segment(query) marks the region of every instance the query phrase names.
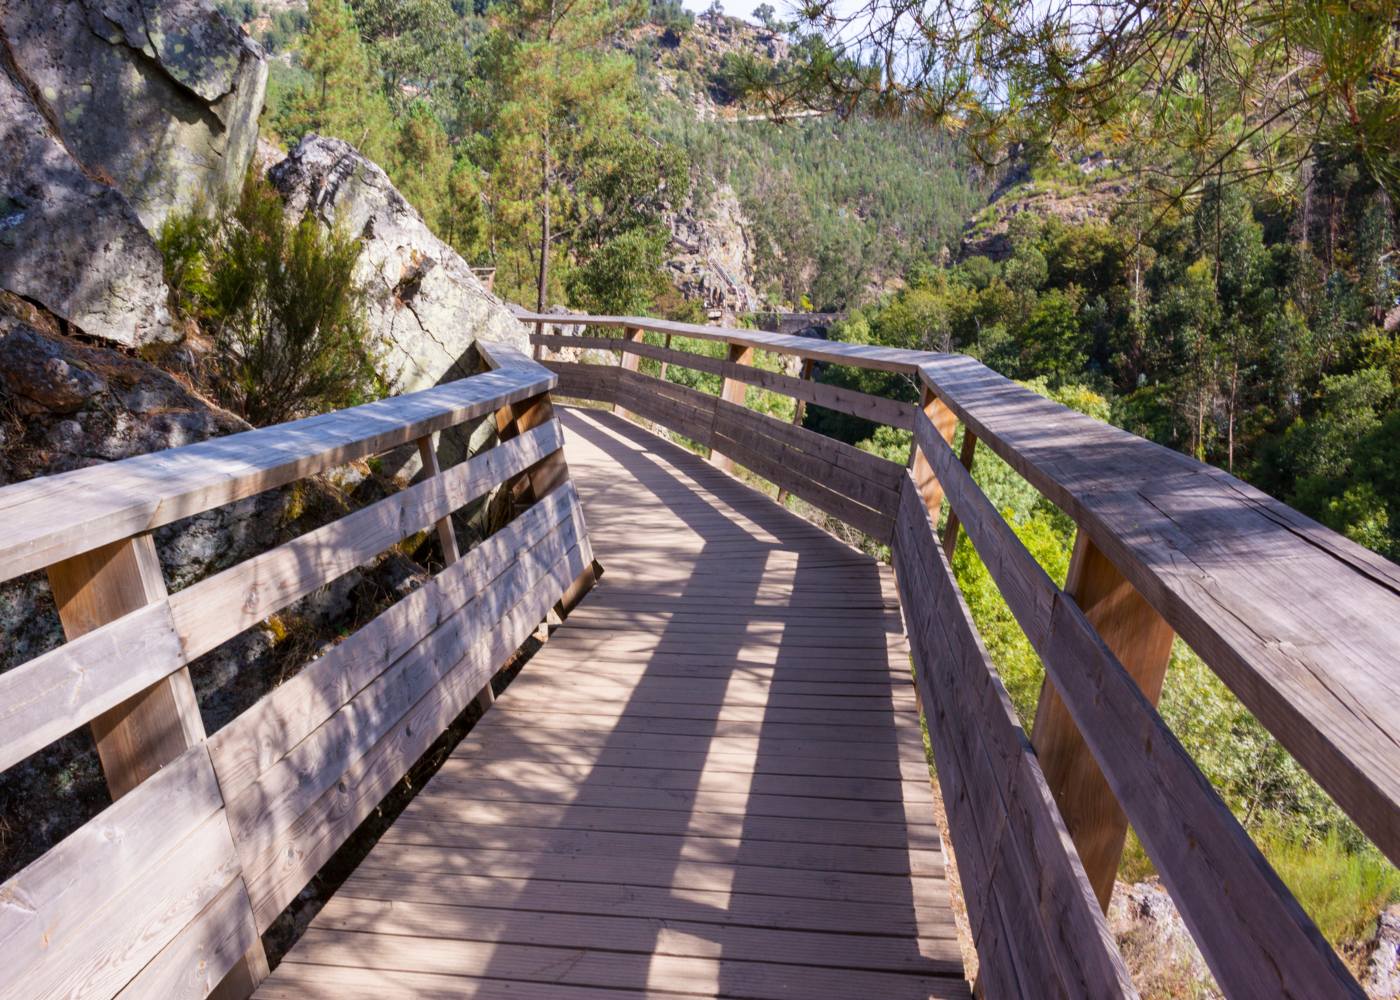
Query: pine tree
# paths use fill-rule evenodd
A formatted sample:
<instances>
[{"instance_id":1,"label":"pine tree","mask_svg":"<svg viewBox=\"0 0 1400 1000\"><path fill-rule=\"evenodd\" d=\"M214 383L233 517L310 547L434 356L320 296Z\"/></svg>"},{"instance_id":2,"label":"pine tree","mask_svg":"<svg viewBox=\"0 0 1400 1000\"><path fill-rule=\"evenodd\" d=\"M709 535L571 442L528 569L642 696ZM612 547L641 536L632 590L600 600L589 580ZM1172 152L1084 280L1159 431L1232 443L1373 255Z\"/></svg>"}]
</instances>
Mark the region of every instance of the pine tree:
<instances>
[{"instance_id":1,"label":"pine tree","mask_svg":"<svg viewBox=\"0 0 1400 1000\"><path fill-rule=\"evenodd\" d=\"M370 52L361 40L351 10L343 0L310 0L308 5L309 27L300 49L300 62L311 78L286 100L273 119L274 128L287 139L294 139L312 131L346 140L376 162L388 162L394 139L394 121Z\"/></svg>"}]
</instances>

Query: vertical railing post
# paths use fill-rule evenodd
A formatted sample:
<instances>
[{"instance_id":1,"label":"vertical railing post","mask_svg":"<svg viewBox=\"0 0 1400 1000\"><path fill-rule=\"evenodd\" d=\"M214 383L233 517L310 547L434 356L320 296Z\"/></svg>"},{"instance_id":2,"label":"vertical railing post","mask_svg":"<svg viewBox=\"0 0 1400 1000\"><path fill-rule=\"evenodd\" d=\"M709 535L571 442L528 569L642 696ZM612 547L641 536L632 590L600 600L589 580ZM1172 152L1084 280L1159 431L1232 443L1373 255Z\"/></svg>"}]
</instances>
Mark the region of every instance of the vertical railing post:
<instances>
[{"instance_id":1,"label":"vertical railing post","mask_svg":"<svg viewBox=\"0 0 1400 1000\"><path fill-rule=\"evenodd\" d=\"M917 441L912 447L910 465L915 483L933 524L937 526L944 493L929 461L918 446ZM926 387L922 391L921 408L942 438L951 444L957 425L957 415L930 390Z\"/></svg>"},{"instance_id":2,"label":"vertical railing post","mask_svg":"<svg viewBox=\"0 0 1400 1000\"><path fill-rule=\"evenodd\" d=\"M460 559L460 552L450 514L437 521L435 528L443 554L444 566L450 566ZM417 445L425 476L439 476L441 471L432 433L417 439ZM486 712L495 702L494 690L489 679L473 700L481 714Z\"/></svg>"},{"instance_id":3,"label":"vertical railing post","mask_svg":"<svg viewBox=\"0 0 1400 1000\"><path fill-rule=\"evenodd\" d=\"M747 383L736 379L725 377L722 385L720 399L743 407L745 402ZM754 349L750 346L730 342L726 361L730 364L752 366ZM718 452L712 450L709 459L712 465L724 471L732 471L734 464L731 458Z\"/></svg>"},{"instance_id":4,"label":"vertical railing post","mask_svg":"<svg viewBox=\"0 0 1400 1000\"><path fill-rule=\"evenodd\" d=\"M188 669L184 667L94 719L90 727L112 799L120 798L207 736ZM152 536L146 533L97 548L48 567L47 575L66 639L72 640L137 609L167 598L167 591ZM260 938L227 974L211 996L229 1000L245 999L268 974L268 966Z\"/></svg>"},{"instance_id":5,"label":"vertical railing post","mask_svg":"<svg viewBox=\"0 0 1400 1000\"><path fill-rule=\"evenodd\" d=\"M794 414L791 422L793 426L801 427L805 413L806 401L800 398L795 399ZM804 381L810 378L813 366L813 359L807 358L802 361L799 378ZM790 493L785 487L779 487L776 500L779 505L785 504Z\"/></svg>"},{"instance_id":6,"label":"vertical railing post","mask_svg":"<svg viewBox=\"0 0 1400 1000\"><path fill-rule=\"evenodd\" d=\"M628 351L624 348L619 359L619 369L631 372L635 372L639 369L640 355ZM623 339L626 342L636 342L642 339L642 331L635 327L624 327ZM626 408L614 403L613 412L629 419L632 415Z\"/></svg>"},{"instance_id":7,"label":"vertical railing post","mask_svg":"<svg viewBox=\"0 0 1400 1000\"><path fill-rule=\"evenodd\" d=\"M956 511L950 508L942 540L942 545L946 556L951 561L955 551L959 533L959 521ZM960 463L970 472L973 466L977 441L976 434L969 428L964 425L964 436L960 456Z\"/></svg>"},{"instance_id":8,"label":"vertical railing post","mask_svg":"<svg viewBox=\"0 0 1400 1000\"><path fill-rule=\"evenodd\" d=\"M1043 771L1102 908L1107 909L1126 836L1128 822L1070 714L1049 680L1043 683L1031 737ZM1173 630L1109 561L1081 528L1076 535L1065 591L1077 603L1087 619L1154 706L1158 704L1174 638Z\"/></svg>"}]
</instances>

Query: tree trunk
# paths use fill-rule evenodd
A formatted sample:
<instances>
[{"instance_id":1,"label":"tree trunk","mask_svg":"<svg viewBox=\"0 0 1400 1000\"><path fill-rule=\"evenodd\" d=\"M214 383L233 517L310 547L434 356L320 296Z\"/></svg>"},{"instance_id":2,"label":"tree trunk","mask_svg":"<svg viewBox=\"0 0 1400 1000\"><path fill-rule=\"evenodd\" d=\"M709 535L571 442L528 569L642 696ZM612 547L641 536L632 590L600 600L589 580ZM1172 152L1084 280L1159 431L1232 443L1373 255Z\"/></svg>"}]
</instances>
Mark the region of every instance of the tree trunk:
<instances>
[{"instance_id":1,"label":"tree trunk","mask_svg":"<svg viewBox=\"0 0 1400 1000\"><path fill-rule=\"evenodd\" d=\"M542 136L541 159L541 231L536 312L543 312L547 305L548 270L551 233L550 188L550 140L547 123Z\"/></svg>"}]
</instances>

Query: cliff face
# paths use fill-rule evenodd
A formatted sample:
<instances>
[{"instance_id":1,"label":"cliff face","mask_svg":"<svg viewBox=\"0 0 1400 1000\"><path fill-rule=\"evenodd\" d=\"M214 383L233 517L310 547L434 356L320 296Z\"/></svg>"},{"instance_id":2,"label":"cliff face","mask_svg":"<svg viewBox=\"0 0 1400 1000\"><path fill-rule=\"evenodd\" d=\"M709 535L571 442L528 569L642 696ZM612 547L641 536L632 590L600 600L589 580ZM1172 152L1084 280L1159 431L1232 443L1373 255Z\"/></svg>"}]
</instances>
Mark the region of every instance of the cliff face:
<instances>
[{"instance_id":1,"label":"cliff face","mask_svg":"<svg viewBox=\"0 0 1400 1000\"><path fill-rule=\"evenodd\" d=\"M0 287L38 305L85 334L132 347L172 338L160 261L152 235L170 213L236 195L254 150L267 73L260 48L201 0L61 0L7 0L0 8Z\"/></svg>"}]
</instances>

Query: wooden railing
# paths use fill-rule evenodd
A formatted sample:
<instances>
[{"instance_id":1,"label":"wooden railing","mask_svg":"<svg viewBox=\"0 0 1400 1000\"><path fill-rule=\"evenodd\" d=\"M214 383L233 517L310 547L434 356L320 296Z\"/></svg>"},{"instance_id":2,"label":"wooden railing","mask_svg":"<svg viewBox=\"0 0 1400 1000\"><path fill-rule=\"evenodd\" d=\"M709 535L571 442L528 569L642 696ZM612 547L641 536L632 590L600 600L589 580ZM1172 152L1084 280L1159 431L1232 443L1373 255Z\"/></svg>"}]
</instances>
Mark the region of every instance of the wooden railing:
<instances>
[{"instance_id":1,"label":"wooden railing","mask_svg":"<svg viewBox=\"0 0 1400 1000\"><path fill-rule=\"evenodd\" d=\"M0 997L246 997L267 970L259 935L474 697L489 701L491 677L552 609L563 611L593 582L593 559L548 396L556 377L513 350L481 343L485 374L366 406L6 487L0 491L0 580L46 569L68 642L0 676L0 771L75 729L89 723L115 803L0 886ZM333 647L213 735L206 737L187 666L195 658L414 534L436 529L446 566L428 581ZM152 532L158 527L339 465L416 442L428 474L416 484L174 593L166 592ZM471 551L461 555L448 516L505 483L521 512ZM495 414L499 443L447 469L438 468L432 435Z\"/></svg>"},{"instance_id":2,"label":"wooden railing","mask_svg":"<svg viewBox=\"0 0 1400 1000\"><path fill-rule=\"evenodd\" d=\"M891 547L922 701L985 986L995 996L1131 996L1135 992L1103 918L1130 821L1160 872L1219 984L1230 997L1360 997L1360 988L1155 710L1175 635L1180 635L1394 862L1400 855L1400 569L1229 475L1043 399L968 358L637 318L522 314L537 351L582 348L579 361L544 360L560 377L560 394L611 403L711 449L716 465L736 463ZM1027 739L969 615L949 566L961 524L1048 673L1031 736ZM1048 578L968 472L980 441L1077 522L1078 532L1065 588ZM909 469L742 405L747 384L914 433ZM906 374L922 393L919 406L811 381L813 363ZM721 376L719 396L680 385L663 377L672 365ZM755 350L803 360L802 377L751 367ZM725 359L677 350L675 337L724 342ZM617 364L588 362L589 350L618 354ZM642 373L640 359L660 362L662 378ZM960 421L966 430L960 456L950 446ZM951 506L942 538L935 534L944 500Z\"/></svg>"}]
</instances>

